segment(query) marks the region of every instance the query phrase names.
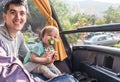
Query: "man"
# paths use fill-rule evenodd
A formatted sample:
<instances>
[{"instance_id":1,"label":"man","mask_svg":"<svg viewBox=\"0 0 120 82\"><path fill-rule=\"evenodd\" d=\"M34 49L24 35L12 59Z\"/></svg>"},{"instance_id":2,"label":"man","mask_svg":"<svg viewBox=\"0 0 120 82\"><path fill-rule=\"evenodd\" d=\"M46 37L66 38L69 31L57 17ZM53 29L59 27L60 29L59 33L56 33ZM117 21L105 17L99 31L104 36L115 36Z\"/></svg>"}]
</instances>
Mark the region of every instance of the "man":
<instances>
[{"instance_id":1,"label":"man","mask_svg":"<svg viewBox=\"0 0 120 82\"><path fill-rule=\"evenodd\" d=\"M19 0L6 0L6 1L4 0L3 3L4 5L3 10L3 14L4 24L0 26L0 38L4 41L2 42L6 43L6 47L8 51L8 56L13 56L20 57L24 58L28 51L27 45L26 47L23 37L23 34L20 32L24 26L25 22L26 24L27 16L27 7L25 1Z\"/></svg>"},{"instance_id":2,"label":"man","mask_svg":"<svg viewBox=\"0 0 120 82\"><path fill-rule=\"evenodd\" d=\"M23 0L4 0L3 2L4 6L3 11L4 11L3 14L4 24L0 26L0 38L5 44L5 49L7 53L7 55L13 57L11 56L19 57L19 56L24 58L28 51L29 51L26 45L25 44L22 33L20 32L26 22L27 18L27 6L25 1ZM46 82L79 82L76 79L70 76L65 74L66 75L62 75L52 79Z\"/></svg>"}]
</instances>

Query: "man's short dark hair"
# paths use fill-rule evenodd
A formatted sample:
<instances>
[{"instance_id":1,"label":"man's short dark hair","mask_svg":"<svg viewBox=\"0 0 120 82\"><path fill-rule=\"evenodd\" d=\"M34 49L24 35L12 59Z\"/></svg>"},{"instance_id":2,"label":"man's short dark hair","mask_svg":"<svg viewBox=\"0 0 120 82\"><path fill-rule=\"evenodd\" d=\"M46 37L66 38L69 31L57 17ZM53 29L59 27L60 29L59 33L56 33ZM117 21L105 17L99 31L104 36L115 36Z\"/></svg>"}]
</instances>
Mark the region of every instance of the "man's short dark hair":
<instances>
[{"instance_id":1,"label":"man's short dark hair","mask_svg":"<svg viewBox=\"0 0 120 82\"><path fill-rule=\"evenodd\" d=\"M9 11L9 6L12 4L18 5L22 5L25 6L26 10L28 10L27 5L27 0L3 0L3 4L2 2L3 6L3 12L6 13L7 13L8 9Z\"/></svg>"}]
</instances>

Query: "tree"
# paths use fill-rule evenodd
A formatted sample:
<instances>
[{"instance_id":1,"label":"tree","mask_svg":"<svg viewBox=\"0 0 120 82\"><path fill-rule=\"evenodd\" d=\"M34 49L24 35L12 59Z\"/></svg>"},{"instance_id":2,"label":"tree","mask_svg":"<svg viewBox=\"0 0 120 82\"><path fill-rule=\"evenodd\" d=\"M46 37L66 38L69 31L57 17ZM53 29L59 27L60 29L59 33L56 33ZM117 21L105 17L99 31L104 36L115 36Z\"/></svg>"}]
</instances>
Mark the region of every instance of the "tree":
<instances>
[{"instance_id":1,"label":"tree","mask_svg":"<svg viewBox=\"0 0 120 82\"><path fill-rule=\"evenodd\" d=\"M31 27L34 32L38 32L38 27L40 30L43 26L44 27L45 24L47 20L46 19L39 11L38 9L33 2L33 0L29 0L28 3L29 10L30 14L28 19L28 23L32 26ZM40 21L41 20L43 21ZM37 29L37 30L36 31L36 29Z\"/></svg>"},{"instance_id":2,"label":"tree","mask_svg":"<svg viewBox=\"0 0 120 82\"><path fill-rule=\"evenodd\" d=\"M70 6L69 5L65 3L60 0L51 0L52 5L55 9L56 12L61 25L63 27L62 30L67 30L76 29L76 28L89 25L89 23L95 23L95 16L91 18L91 16L79 13L80 12L75 12L78 11L78 8ZM71 35L66 35L68 42L72 43L70 44L77 42L78 38L80 38L81 35L79 34L69 34Z\"/></svg>"},{"instance_id":3,"label":"tree","mask_svg":"<svg viewBox=\"0 0 120 82\"><path fill-rule=\"evenodd\" d=\"M105 21L106 23L110 23L113 22L115 14L115 9L111 6L107 9L109 10L106 10L104 15Z\"/></svg>"},{"instance_id":4,"label":"tree","mask_svg":"<svg viewBox=\"0 0 120 82\"><path fill-rule=\"evenodd\" d=\"M120 6L117 8L116 9L111 6L107 9L109 10L106 10L104 15L105 23L116 23L120 21Z\"/></svg>"}]
</instances>

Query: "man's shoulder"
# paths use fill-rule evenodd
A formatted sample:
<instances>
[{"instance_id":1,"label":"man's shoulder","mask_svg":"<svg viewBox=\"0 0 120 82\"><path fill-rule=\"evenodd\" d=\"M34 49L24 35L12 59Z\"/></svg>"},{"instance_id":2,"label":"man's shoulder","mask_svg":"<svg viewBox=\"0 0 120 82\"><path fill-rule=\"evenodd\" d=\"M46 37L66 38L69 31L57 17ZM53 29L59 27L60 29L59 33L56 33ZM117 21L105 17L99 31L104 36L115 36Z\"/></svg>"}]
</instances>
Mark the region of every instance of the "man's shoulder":
<instances>
[{"instance_id":1,"label":"man's shoulder","mask_svg":"<svg viewBox=\"0 0 120 82\"><path fill-rule=\"evenodd\" d=\"M0 40L0 56L2 54L3 55L8 55L8 51L7 47L3 41L2 40L1 38ZM4 53L5 54L3 54L3 53Z\"/></svg>"},{"instance_id":2,"label":"man's shoulder","mask_svg":"<svg viewBox=\"0 0 120 82\"><path fill-rule=\"evenodd\" d=\"M0 24L0 26L5 26L5 22L4 22Z\"/></svg>"},{"instance_id":3,"label":"man's shoulder","mask_svg":"<svg viewBox=\"0 0 120 82\"><path fill-rule=\"evenodd\" d=\"M8 34L7 29L5 26L5 24L0 24L0 34Z\"/></svg>"},{"instance_id":4,"label":"man's shoulder","mask_svg":"<svg viewBox=\"0 0 120 82\"><path fill-rule=\"evenodd\" d=\"M5 28L4 24L0 24L0 29L4 29Z\"/></svg>"},{"instance_id":5,"label":"man's shoulder","mask_svg":"<svg viewBox=\"0 0 120 82\"><path fill-rule=\"evenodd\" d=\"M0 36L1 38L6 36L7 38L8 33L4 25L2 24L0 24Z\"/></svg>"}]
</instances>

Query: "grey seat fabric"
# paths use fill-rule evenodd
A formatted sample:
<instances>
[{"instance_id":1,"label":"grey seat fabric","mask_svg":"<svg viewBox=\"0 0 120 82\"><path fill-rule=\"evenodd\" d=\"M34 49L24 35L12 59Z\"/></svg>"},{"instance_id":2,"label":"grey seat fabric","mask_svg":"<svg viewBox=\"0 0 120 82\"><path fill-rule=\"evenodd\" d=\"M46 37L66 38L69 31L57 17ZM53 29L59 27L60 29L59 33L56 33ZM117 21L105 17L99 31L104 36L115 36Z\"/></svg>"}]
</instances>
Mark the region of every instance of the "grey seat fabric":
<instances>
[{"instance_id":1,"label":"grey seat fabric","mask_svg":"<svg viewBox=\"0 0 120 82\"><path fill-rule=\"evenodd\" d=\"M62 73L67 73L71 74L71 71L68 65L65 60L61 61L56 61L53 63L57 66L55 67L58 67L59 71L60 69Z\"/></svg>"}]
</instances>

